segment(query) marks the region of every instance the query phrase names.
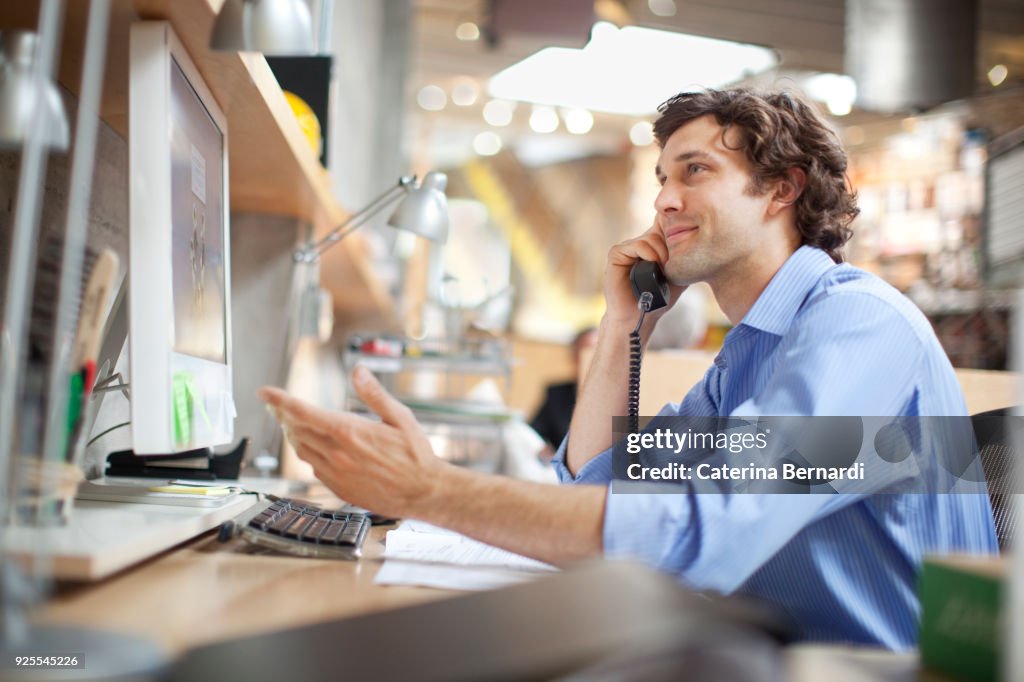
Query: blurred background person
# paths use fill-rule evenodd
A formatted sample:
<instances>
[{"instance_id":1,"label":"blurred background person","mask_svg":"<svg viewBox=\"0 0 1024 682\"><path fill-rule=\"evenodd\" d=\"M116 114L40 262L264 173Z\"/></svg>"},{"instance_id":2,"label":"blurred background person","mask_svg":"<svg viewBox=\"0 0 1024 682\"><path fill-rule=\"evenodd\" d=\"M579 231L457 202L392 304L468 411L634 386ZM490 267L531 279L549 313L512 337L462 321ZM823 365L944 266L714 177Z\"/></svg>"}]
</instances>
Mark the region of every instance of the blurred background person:
<instances>
[{"instance_id":1,"label":"blurred background person","mask_svg":"<svg viewBox=\"0 0 1024 682\"><path fill-rule=\"evenodd\" d=\"M584 350L596 346L598 335L595 327L587 327L578 332L571 345L575 377L572 381L550 384L545 390L545 399L529 424L544 440L547 446L537 455L543 459L549 460L564 438L568 430L576 400L579 384L583 377L581 363Z\"/></svg>"}]
</instances>

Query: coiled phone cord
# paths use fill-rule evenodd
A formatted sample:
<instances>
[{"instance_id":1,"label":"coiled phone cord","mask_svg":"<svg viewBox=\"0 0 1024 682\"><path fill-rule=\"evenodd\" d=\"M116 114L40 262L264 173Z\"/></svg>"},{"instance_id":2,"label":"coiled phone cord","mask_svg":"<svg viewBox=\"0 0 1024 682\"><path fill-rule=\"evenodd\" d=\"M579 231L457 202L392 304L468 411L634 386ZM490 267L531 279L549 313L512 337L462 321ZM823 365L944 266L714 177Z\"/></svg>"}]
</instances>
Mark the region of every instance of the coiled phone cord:
<instances>
[{"instance_id":1,"label":"coiled phone cord","mask_svg":"<svg viewBox=\"0 0 1024 682\"><path fill-rule=\"evenodd\" d=\"M639 429L639 404L642 351L640 332L646 314L650 309L653 299L651 292L642 292L637 303L640 315L636 326L629 336L630 349L629 354L628 402L628 423L629 433L637 433ZM630 464L638 463L638 455L630 452L629 459Z\"/></svg>"}]
</instances>

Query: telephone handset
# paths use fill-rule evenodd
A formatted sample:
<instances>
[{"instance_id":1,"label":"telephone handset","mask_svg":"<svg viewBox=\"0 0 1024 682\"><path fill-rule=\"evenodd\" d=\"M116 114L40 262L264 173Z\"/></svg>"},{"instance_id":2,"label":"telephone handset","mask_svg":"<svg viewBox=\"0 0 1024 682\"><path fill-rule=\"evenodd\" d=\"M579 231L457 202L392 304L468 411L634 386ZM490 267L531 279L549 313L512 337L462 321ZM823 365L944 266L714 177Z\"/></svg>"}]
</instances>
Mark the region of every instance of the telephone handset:
<instances>
[{"instance_id":1,"label":"telephone handset","mask_svg":"<svg viewBox=\"0 0 1024 682\"><path fill-rule=\"evenodd\" d=\"M670 295L668 282L659 265L652 261L637 260L632 267L629 276L631 285L638 302L640 316L636 326L630 334L630 361L628 385L628 403L629 433L637 433L639 429L639 396L642 349L640 332L646 313L666 306ZM638 463L638 455L630 453L630 464Z\"/></svg>"},{"instance_id":2,"label":"telephone handset","mask_svg":"<svg viewBox=\"0 0 1024 682\"><path fill-rule=\"evenodd\" d=\"M633 265L629 275L634 295L640 303L643 292L650 292L652 299L650 305L644 312L656 310L667 305L669 294L669 289L667 280L659 265L652 261L637 260Z\"/></svg>"}]
</instances>

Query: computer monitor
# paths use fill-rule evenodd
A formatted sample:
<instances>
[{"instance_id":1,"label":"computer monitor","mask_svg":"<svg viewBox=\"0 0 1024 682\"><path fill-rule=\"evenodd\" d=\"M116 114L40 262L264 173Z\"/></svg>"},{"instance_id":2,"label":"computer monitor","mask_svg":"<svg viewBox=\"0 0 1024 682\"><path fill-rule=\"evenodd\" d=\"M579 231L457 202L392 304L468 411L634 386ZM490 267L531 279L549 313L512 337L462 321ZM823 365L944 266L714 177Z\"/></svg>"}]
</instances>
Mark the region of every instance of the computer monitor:
<instances>
[{"instance_id":1,"label":"computer monitor","mask_svg":"<svg viewBox=\"0 0 1024 682\"><path fill-rule=\"evenodd\" d=\"M152 21L132 24L130 31L129 135L130 204L129 285L129 343L132 445L136 454L170 454L232 441L235 410L232 395L228 173L228 139L226 118L168 22Z\"/></svg>"}]
</instances>

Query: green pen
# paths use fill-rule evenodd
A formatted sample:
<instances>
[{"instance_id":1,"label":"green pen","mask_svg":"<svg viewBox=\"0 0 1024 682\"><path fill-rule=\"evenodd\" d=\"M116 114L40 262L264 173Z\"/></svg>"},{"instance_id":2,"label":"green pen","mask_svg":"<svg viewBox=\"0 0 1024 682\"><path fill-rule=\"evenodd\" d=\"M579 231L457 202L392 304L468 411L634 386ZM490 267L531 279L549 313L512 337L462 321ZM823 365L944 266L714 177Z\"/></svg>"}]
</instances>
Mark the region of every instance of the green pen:
<instances>
[{"instance_id":1,"label":"green pen","mask_svg":"<svg viewBox=\"0 0 1024 682\"><path fill-rule=\"evenodd\" d=\"M61 450L66 453L66 457L69 462L73 454L73 450L84 407L83 402L85 398L85 381L86 369L73 373L71 379L67 417L66 440Z\"/></svg>"}]
</instances>

